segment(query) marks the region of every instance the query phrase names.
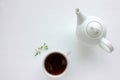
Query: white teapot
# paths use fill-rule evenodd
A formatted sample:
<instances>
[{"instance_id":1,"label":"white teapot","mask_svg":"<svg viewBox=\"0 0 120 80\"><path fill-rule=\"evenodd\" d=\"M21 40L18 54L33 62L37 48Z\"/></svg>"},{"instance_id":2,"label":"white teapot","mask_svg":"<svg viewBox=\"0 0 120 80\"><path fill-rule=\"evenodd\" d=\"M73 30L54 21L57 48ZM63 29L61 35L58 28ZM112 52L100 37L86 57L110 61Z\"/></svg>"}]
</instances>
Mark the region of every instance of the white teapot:
<instances>
[{"instance_id":1,"label":"white teapot","mask_svg":"<svg viewBox=\"0 0 120 80\"><path fill-rule=\"evenodd\" d=\"M100 18L93 16L85 16L81 13L79 9L77 7L76 11L77 17L77 25L76 32L77 36L81 43L87 46L91 46L89 47L93 46L98 45L103 49L108 52L112 52L113 51L113 47L109 41L105 38L106 34L106 27L105 27L103 22Z\"/></svg>"}]
</instances>

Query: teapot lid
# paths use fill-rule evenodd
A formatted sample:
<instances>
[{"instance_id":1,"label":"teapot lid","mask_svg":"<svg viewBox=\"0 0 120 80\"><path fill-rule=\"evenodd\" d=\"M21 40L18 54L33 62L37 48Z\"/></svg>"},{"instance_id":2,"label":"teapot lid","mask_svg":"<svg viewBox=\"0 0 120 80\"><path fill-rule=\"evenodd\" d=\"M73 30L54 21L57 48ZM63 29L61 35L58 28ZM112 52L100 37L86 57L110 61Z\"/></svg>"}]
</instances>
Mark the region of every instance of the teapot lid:
<instances>
[{"instance_id":1,"label":"teapot lid","mask_svg":"<svg viewBox=\"0 0 120 80\"><path fill-rule=\"evenodd\" d=\"M92 38L96 38L100 37L103 31L103 27L102 26L99 22L95 21L90 21L92 22L89 22L86 29L88 36Z\"/></svg>"}]
</instances>

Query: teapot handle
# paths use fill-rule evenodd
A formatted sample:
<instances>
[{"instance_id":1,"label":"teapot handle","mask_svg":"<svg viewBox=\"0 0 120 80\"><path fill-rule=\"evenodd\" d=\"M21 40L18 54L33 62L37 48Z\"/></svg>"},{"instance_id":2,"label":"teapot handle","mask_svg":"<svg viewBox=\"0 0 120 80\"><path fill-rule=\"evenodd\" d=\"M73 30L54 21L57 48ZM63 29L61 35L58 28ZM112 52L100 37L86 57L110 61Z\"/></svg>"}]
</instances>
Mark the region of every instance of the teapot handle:
<instances>
[{"instance_id":1,"label":"teapot handle","mask_svg":"<svg viewBox=\"0 0 120 80\"><path fill-rule=\"evenodd\" d=\"M100 42L99 46L107 52L109 52L109 53L113 51L114 48L113 47L111 43L111 42L104 38L102 38Z\"/></svg>"}]
</instances>

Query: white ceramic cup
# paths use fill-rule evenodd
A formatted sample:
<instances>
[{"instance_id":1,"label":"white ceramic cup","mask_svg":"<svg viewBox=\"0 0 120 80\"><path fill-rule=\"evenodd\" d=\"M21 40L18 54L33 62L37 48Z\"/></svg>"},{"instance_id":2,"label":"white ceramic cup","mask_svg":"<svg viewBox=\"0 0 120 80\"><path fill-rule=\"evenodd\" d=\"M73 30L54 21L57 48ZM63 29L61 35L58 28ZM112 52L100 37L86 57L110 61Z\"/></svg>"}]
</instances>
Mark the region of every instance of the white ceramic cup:
<instances>
[{"instance_id":1,"label":"white ceramic cup","mask_svg":"<svg viewBox=\"0 0 120 80\"><path fill-rule=\"evenodd\" d=\"M60 51L51 51L53 52L48 52L50 53L46 54L43 60L43 64L41 65L43 65L43 69L46 75L51 78L58 78L64 75L66 72L69 65L68 57L71 52L65 53L64 53ZM59 54L64 57L67 63L65 64L67 64L64 70L59 74L55 75L50 73L46 68L45 63L47 62L45 62L47 58L51 55L55 55L53 54Z\"/></svg>"}]
</instances>

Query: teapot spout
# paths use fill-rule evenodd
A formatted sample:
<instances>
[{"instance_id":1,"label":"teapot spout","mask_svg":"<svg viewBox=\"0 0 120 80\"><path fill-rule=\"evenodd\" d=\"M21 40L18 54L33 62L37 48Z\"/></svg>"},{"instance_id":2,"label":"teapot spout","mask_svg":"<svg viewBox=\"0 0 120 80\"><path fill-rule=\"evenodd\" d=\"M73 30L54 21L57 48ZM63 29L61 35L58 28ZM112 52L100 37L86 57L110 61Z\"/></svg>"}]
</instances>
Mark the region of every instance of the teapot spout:
<instances>
[{"instance_id":1,"label":"teapot spout","mask_svg":"<svg viewBox=\"0 0 120 80\"><path fill-rule=\"evenodd\" d=\"M79 8L76 8L77 21L77 26L84 22L84 20L87 18L80 12Z\"/></svg>"}]
</instances>

